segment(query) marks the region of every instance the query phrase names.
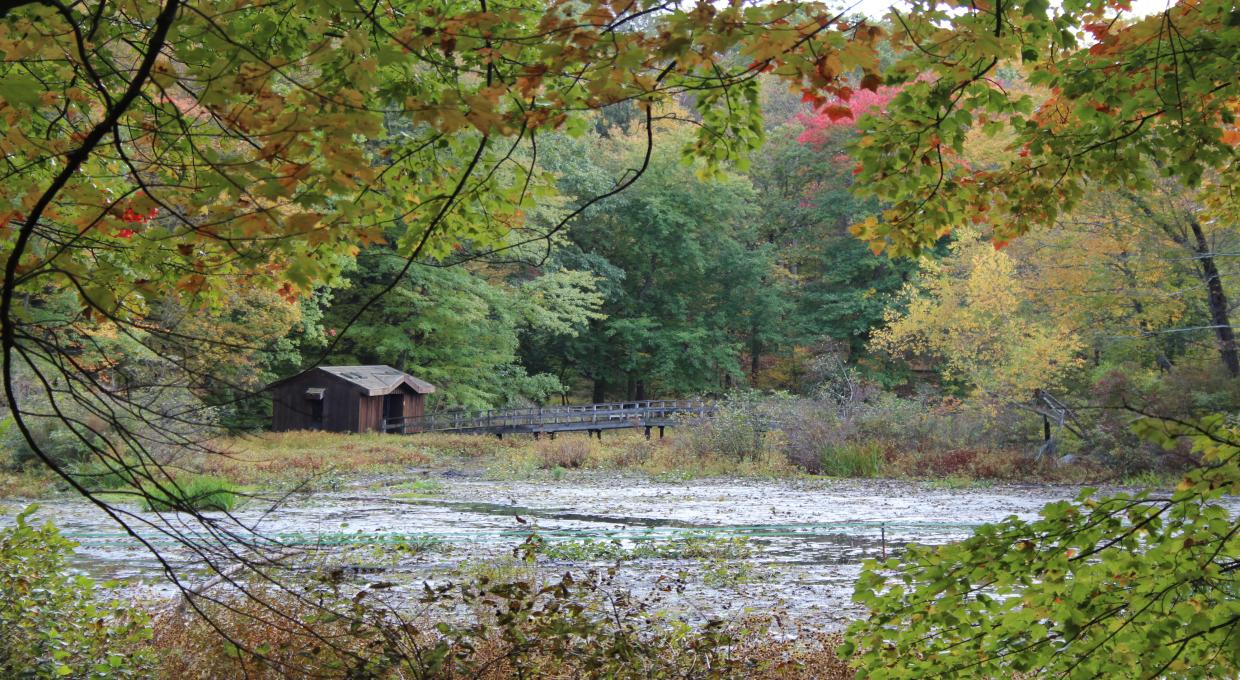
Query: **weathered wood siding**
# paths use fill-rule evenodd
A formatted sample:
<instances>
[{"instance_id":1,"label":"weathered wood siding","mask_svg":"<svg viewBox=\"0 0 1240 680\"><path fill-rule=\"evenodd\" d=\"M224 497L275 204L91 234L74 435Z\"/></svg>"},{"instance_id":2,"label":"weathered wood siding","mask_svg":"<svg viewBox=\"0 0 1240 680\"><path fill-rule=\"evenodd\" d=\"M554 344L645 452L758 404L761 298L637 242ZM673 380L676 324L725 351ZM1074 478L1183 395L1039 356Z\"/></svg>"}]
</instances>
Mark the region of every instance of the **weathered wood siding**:
<instances>
[{"instance_id":1,"label":"weathered wood siding","mask_svg":"<svg viewBox=\"0 0 1240 680\"><path fill-rule=\"evenodd\" d=\"M358 389L351 384L321 371L311 371L295 377L273 388L273 415L272 430L279 431L318 429L329 431L357 431L357 401L360 396ZM312 414L312 401L305 398L306 389L321 388L326 389L323 400L323 419L321 425L315 423Z\"/></svg>"},{"instance_id":2,"label":"weathered wood siding","mask_svg":"<svg viewBox=\"0 0 1240 680\"><path fill-rule=\"evenodd\" d=\"M410 389L405 391L405 396L404 413L405 417L421 417L425 415L425 396L417 393Z\"/></svg>"},{"instance_id":3,"label":"weathered wood siding","mask_svg":"<svg viewBox=\"0 0 1240 680\"><path fill-rule=\"evenodd\" d=\"M364 432L379 431L382 425L384 396L376 396L372 397L360 396L358 404L358 427L353 431Z\"/></svg>"}]
</instances>

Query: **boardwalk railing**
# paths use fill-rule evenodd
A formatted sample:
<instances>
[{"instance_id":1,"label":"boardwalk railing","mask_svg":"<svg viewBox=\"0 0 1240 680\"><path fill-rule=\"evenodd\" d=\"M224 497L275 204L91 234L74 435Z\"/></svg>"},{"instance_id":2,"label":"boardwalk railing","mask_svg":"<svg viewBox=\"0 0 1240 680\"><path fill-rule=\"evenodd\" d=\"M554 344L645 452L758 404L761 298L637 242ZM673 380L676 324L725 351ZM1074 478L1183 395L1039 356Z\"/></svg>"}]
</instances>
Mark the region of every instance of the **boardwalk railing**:
<instances>
[{"instance_id":1,"label":"boardwalk railing","mask_svg":"<svg viewBox=\"0 0 1240 680\"><path fill-rule=\"evenodd\" d=\"M471 411L449 411L417 417L389 418L384 421L384 432L407 434L425 432L478 432L499 434L520 432L535 433L581 430L588 431L629 427L647 427L675 425L680 421L709 417L715 413L716 407L713 403L700 400L648 400L578 405Z\"/></svg>"}]
</instances>

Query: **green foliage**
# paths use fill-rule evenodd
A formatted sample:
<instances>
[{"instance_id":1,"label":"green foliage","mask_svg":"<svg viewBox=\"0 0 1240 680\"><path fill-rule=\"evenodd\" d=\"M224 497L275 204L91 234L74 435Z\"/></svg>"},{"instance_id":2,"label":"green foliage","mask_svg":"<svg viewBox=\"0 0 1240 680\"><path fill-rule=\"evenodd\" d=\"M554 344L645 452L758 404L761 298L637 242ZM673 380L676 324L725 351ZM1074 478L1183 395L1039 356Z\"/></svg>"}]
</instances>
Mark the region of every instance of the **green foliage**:
<instances>
[{"instance_id":1,"label":"green foliage","mask_svg":"<svg viewBox=\"0 0 1240 680\"><path fill-rule=\"evenodd\" d=\"M428 478L400 484L389 488L393 491L396 491L395 497L400 498L414 498L437 495L441 494L445 492L445 486L440 480L432 478Z\"/></svg>"},{"instance_id":2,"label":"green foliage","mask_svg":"<svg viewBox=\"0 0 1240 680\"><path fill-rule=\"evenodd\" d=\"M165 482L160 485L148 484L143 488L142 505L144 510L165 512L170 511L232 511L240 499L236 488L225 479L208 476L195 476L173 482Z\"/></svg>"},{"instance_id":3,"label":"green foliage","mask_svg":"<svg viewBox=\"0 0 1240 680\"><path fill-rule=\"evenodd\" d=\"M524 402L540 403L564 390L557 377L547 374L529 375L518 362L517 351L522 336L528 332L539 337L574 336L599 315L597 309L601 301L590 275L580 272L556 270L521 281L510 282L485 271L462 267L442 268L421 266L413 268L379 303L365 312L338 343L328 362L348 364L388 364L416 375L438 386L434 398L437 404L478 408ZM405 265L405 260L386 247L374 247L360 254L357 262L346 274L346 287L335 290L321 320L330 338L356 314L363 304L385 288Z\"/></svg>"},{"instance_id":4,"label":"green foliage","mask_svg":"<svg viewBox=\"0 0 1240 680\"><path fill-rule=\"evenodd\" d=\"M1240 431L1218 416L1191 423L1144 419L1135 426L1144 437L1172 449L1189 440L1203 465L1185 476L1174 492L1100 495L1088 488L1074 501L1047 505L1038 519L1027 521L1014 518L980 528L962 543L939 547L914 547L884 563L869 562L856 586L855 599L871 609L868 618L851 626L852 641L841 653L859 650L860 676L873 678L1002 677L1018 673L1070 677L1230 677L1240 671L1240 652L1234 641L1240 627L1240 526L1220 499L1240 492Z\"/></svg>"},{"instance_id":5,"label":"green foliage","mask_svg":"<svg viewBox=\"0 0 1240 680\"><path fill-rule=\"evenodd\" d=\"M66 564L75 544L62 537L50 523L38 528L28 523L37 506L31 506L17 515L15 525L0 529L0 676L14 680L66 678L108 680L149 677L154 661L149 644L150 632L148 619L140 610L119 600L104 600L91 579L70 573Z\"/></svg>"},{"instance_id":6,"label":"green foliage","mask_svg":"<svg viewBox=\"0 0 1240 680\"><path fill-rule=\"evenodd\" d=\"M776 291L787 306L788 320L771 328L785 336L774 347L795 342L806 346L826 336L846 343L854 356L864 352L870 331L881 324L889 295L900 288L906 278L918 268L916 260L896 260L874 254L846 230L849 225L879 211L879 202L854 196L852 163L845 154L845 146L857 136L851 125L810 143L802 141L806 131L805 121L798 119L772 132L750 174L757 192L759 229L765 238L776 245L778 262L788 278Z\"/></svg>"},{"instance_id":7,"label":"green foliage","mask_svg":"<svg viewBox=\"0 0 1240 680\"><path fill-rule=\"evenodd\" d=\"M778 315L781 304L773 284L772 249L760 243L751 229L753 190L745 176L721 170L704 182L693 167L666 156L655 155L641 178L623 193L587 211L570 225L568 245L555 257L564 267L589 271L597 277L606 318L591 323L588 333L556 344L528 346L523 354L528 365L559 374L571 371L593 382L595 399L648 397L723 389L725 379L740 377L739 350L756 328L768 326L767 314ZM619 134L617 129L610 138L555 139L547 143L548 164L561 173L561 190L580 203L614 185L616 180L644 162L645 136ZM685 134L673 129L658 129L656 139L685 139Z\"/></svg>"},{"instance_id":8,"label":"green foliage","mask_svg":"<svg viewBox=\"0 0 1240 680\"><path fill-rule=\"evenodd\" d=\"M1172 3L1166 10L1131 19L1112 10L1114 4L1091 0L1054 9L1044 0L1024 0L984 6L916 0L890 17L901 27L891 38L898 55L883 78L887 85L904 85L883 114L861 118L862 139L855 145L859 193L891 204L888 211L858 223L856 232L878 249L905 255L932 246L953 229L973 221L988 223L999 246L1035 226L1048 227L1100 185L1142 190L1149 186L1145 162L1152 159L1164 174L1194 186L1220 171L1217 199L1234 207L1237 162L1235 112L1238 91L1233 68L1240 50L1233 3L1217 0ZM977 137L998 138L1003 149L982 163L964 157L965 143ZM1017 58L1031 88L1001 82L1002 70ZM951 51L928 50L927 45L953 44Z\"/></svg>"}]
</instances>

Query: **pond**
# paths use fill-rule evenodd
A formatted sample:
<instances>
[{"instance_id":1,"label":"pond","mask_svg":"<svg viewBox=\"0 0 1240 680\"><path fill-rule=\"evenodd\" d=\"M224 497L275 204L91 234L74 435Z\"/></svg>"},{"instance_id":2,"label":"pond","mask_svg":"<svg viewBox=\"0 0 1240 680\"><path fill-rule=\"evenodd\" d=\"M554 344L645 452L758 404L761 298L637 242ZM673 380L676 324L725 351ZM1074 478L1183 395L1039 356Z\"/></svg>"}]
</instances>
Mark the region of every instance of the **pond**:
<instances>
[{"instance_id":1,"label":"pond","mask_svg":"<svg viewBox=\"0 0 1240 680\"><path fill-rule=\"evenodd\" d=\"M879 480L697 480L681 483L620 476L588 475L557 481L496 481L456 473L438 474L415 472L410 477L365 480L338 491L291 497L277 507L254 499L232 515L244 525L285 544L319 547L305 561L319 567L338 568L358 582L378 580L405 590L498 564L552 575L606 568L623 558L614 586L657 599L660 606L691 618L736 615L746 612L787 614L787 618L830 630L860 615L850 596L863 559L897 553L904 543L939 544L966 538L975 526L1013 515L1032 518L1046 502L1075 498L1078 487L1040 485L953 489L928 484ZM50 519L79 544L74 565L95 576L121 580L133 587L172 592L154 555L96 508L76 499L41 502L38 517ZM202 535L202 529L173 514L142 513L131 507L134 516L151 522L134 528L174 566L201 580L201 558L163 533L172 529ZM532 568L511 557L533 532L545 543Z\"/></svg>"}]
</instances>

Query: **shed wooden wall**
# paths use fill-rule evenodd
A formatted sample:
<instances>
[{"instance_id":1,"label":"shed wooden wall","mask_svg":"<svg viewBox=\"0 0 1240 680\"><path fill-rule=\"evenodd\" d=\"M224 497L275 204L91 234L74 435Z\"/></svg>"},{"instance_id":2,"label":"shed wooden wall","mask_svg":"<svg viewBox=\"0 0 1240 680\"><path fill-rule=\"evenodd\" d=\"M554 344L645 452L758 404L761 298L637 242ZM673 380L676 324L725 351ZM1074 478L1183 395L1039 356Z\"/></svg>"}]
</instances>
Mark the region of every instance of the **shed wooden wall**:
<instances>
[{"instance_id":1,"label":"shed wooden wall","mask_svg":"<svg viewBox=\"0 0 1240 680\"><path fill-rule=\"evenodd\" d=\"M360 432L379 431L382 425L384 396L359 396L357 426L354 430Z\"/></svg>"},{"instance_id":2,"label":"shed wooden wall","mask_svg":"<svg viewBox=\"0 0 1240 680\"><path fill-rule=\"evenodd\" d=\"M381 431L383 426L383 414L384 396L369 397L365 396L359 396L358 415L358 423L361 427L355 430L360 432L373 431ZM407 386L403 386L399 389L403 396L403 417L419 417L424 415L424 396L415 392Z\"/></svg>"},{"instance_id":3,"label":"shed wooden wall","mask_svg":"<svg viewBox=\"0 0 1240 680\"><path fill-rule=\"evenodd\" d=\"M316 429L311 414L311 402L303 396L307 388L326 388L323 402L323 423L319 429L327 431L357 431L358 419L357 401L360 396L358 389L351 384L321 371L312 371L290 379L273 389L273 431Z\"/></svg>"}]
</instances>

